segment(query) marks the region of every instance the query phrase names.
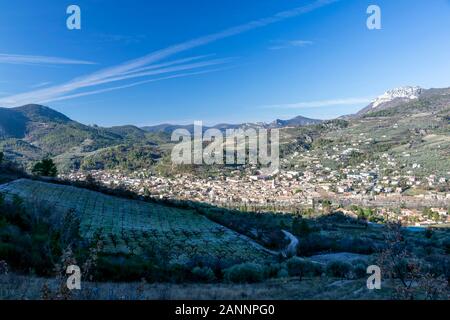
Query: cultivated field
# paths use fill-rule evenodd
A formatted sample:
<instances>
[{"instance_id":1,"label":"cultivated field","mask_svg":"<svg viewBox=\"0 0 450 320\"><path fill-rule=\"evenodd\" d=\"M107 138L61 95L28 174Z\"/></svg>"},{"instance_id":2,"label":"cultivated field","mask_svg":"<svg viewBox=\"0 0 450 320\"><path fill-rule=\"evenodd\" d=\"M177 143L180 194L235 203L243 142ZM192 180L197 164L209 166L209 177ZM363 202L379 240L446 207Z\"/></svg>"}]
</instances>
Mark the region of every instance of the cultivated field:
<instances>
[{"instance_id":1,"label":"cultivated field","mask_svg":"<svg viewBox=\"0 0 450 320\"><path fill-rule=\"evenodd\" d=\"M58 185L36 181L22 179L0 186L0 193L5 194L7 200L12 200L14 195L19 196L28 205L35 203L42 203L52 209L64 213L73 209L81 220L81 235L88 239L100 238L103 243L105 253L140 254L147 248L152 247L158 249L168 250L169 258L172 262L183 263L194 257L210 257L229 262L260 261L270 257L262 247L245 237L209 220L203 216L189 210L183 210L145 202L118 198L87 190L68 186Z\"/></svg>"}]
</instances>

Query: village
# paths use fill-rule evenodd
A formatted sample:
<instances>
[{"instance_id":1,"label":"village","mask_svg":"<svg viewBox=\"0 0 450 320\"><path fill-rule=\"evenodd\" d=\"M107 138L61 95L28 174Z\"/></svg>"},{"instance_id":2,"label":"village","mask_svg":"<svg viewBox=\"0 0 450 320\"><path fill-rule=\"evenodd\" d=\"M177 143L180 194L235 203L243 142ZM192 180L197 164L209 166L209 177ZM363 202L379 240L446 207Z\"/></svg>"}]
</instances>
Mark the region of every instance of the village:
<instances>
[{"instance_id":1,"label":"village","mask_svg":"<svg viewBox=\"0 0 450 320\"><path fill-rule=\"evenodd\" d=\"M77 171L61 175L60 178L75 181L91 180L111 188L121 188L132 191L140 195L161 199L185 200L208 203L223 207L245 208L247 210L299 211L311 208L324 211L321 200L328 199L335 207L344 208L355 206L374 208L380 215L394 217L405 224L414 226L444 224L449 223L450 192L437 192L438 186L448 186L448 180L433 175L421 178L397 175L379 177L378 169L366 170L367 164L363 163L356 168L348 167L341 170L333 170L313 161L303 170L278 170L272 175L263 175L254 167L249 167L224 173L218 176L200 177L190 174L178 174L168 177L156 174L148 170L144 169L130 173L126 173L120 170L95 170L87 172ZM342 210L350 215L356 215L348 210Z\"/></svg>"}]
</instances>

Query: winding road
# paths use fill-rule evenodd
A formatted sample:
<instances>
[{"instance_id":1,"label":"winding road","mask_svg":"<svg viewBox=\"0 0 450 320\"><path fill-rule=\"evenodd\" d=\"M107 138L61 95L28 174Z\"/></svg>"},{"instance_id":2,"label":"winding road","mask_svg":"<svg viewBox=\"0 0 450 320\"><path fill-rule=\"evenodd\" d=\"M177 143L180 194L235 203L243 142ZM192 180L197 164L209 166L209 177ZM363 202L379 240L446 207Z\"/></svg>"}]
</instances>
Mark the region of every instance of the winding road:
<instances>
[{"instance_id":1,"label":"winding road","mask_svg":"<svg viewBox=\"0 0 450 320\"><path fill-rule=\"evenodd\" d=\"M296 255L296 251L299 241L294 235L289 232L285 230L281 230L284 234L290 241L289 245L283 250L284 255L288 256L291 255Z\"/></svg>"}]
</instances>

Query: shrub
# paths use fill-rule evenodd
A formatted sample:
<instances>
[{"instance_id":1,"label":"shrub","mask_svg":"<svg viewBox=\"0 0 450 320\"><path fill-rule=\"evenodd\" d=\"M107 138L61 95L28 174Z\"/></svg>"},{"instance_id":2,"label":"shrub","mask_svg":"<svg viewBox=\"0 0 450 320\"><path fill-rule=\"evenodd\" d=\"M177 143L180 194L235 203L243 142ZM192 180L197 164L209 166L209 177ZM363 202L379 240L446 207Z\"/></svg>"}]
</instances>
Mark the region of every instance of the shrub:
<instances>
[{"instance_id":1,"label":"shrub","mask_svg":"<svg viewBox=\"0 0 450 320\"><path fill-rule=\"evenodd\" d=\"M224 270L224 280L235 283L253 283L262 281L264 278L264 273L265 275L264 269L261 265L254 263L245 263L236 265Z\"/></svg>"},{"instance_id":2,"label":"shrub","mask_svg":"<svg viewBox=\"0 0 450 320\"><path fill-rule=\"evenodd\" d=\"M23 201L19 196L14 196L12 201L0 201L0 259L6 261L12 270L20 272L28 272L32 270L36 275L43 276L47 276L53 274L54 268L54 264L58 262L61 256L62 250L66 248L70 245L75 252L78 262L82 258L86 243L80 236L78 232L79 228L79 221L70 216L63 216L38 202L33 204L32 208L23 205Z\"/></svg>"},{"instance_id":3,"label":"shrub","mask_svg":"<svg viewBox=\"0 0 450 320\"><path fill-rule=\"evenodd\" d=\"M192 270L192 274L193 276L195 281L204 282L212 282L216 280L216 277L212 269L208 267L196 267Z\"/></svg>"},{"instance_id":4,"label":"shrub","mask_svg":"<svg viewBox=\"0 0 450 320\"><path fill-rule=\"evenodd\" d=\"M277 278L285 278L289 277L289 273L287 269L286 268L282 268L278 271L277 276Z\"/></svg>"},{"instance_id":5,"label":"shrub","mask_svg":"<svg viewBox=\"0 0 450 320\"><path fill-rule=\"evenodd\" d=\"M266 266L265 267L265 274L267 278L273 278L278 277L278 275L281 269L285 269L285 264L277 263L273 263Z\"/></svg>"},{"instance_id":6,"label":"shrub","mask_svg":"<svg viewBox=\"0 0 450 320\"><path fill-rule=\"evenodd\" d=\"M375 250L376 247L374 243L371 239L364 237L344 237L338 242L337 247L338 245L338 251L350 252L362 254L371 254L376 251Z\"/></svg>"},{"instance_id":7,"label":"shrub","mask_svg":"<svg viewBox=\"0 0 450 320\"><path fill-rule=\"evenodd\" d=\"M349 263L340 261L334 261L332 262L331 262L327 265L326 270L327 274L332 277L344 278L348 277L351 270L352 270L352 266Z\"/></svg>"},{"instance_id":8,"label":"shrub","mask_svg":"<svg viewBox=\"0 0 450 320\"><path fill-rule=\"evenodd\" d=\"M177 263L169 266L168 273L169 271L170 276L169 278L170 282L175 283L181 283L185 281L189 278L190 274L190 270L183 264L179 264Z\"/></svg>"},{"instance_id":9,"label":"shrub","mask_svg":"<svg viewBox=\"0 0 450 320\"><path fill-rule=\"evenodd\" d=\"M122 282L139 281L143 279L150 283L159 281L162 282L181 282L188 278L189 271L179 264L169 265L165 264L161 259L158 260L154 257L148 257L144 258L139 256L120 254L112 254L100 253L97 262L95 269L93 271L93 278L95 281L104 282L108 281L115 282Z\"/></svg>"},{"instance_id":10,"label":"shrub","mask_svg":"<svg viewBox=\"0 0 450 320\"><path fill-rule=\"evenodd\" d=\"M361 263L358 263L353 266L353 273L356 278L358 278L358 279L367 277L367 268L365 264Z\"/></svg>"},{"instance_id":11,"label":"shrub","mask_svg":"<svg viewBox=\"0 0 450 320\"><path fill-rule=\"evenodd\" d=\"M442 241L442 245L446 253L446 254L450 254L450 239L446 238L448 239L445 239Z\"/></svg>"},{"instance_id":12,"label":"shrub","mask_svg":"<svg viewBox=\"0 0 450 320\"><path fill-rule=\"evenodd\" d=\"M300 258L298 257L294 257L287 260L287 270L290 276L297 276L301 278L308 275L311 276L316 276L321 274L322 273L322 269L320 265L311 262Z\"/></svg>"},{"instance_id":13,"label":"shrub","mask_svg":"<svg viewBox=\"0 0 450 320\"><path fill-rule=\"evenodd\" d=\"M337 251L338 247L336 240L328 236L316 233L313 233L304 238L301 238L298 246L297 247L297 254L300 256L310 256L316 253L323 251L329 251L333 252Z\"/></svg>"},{"instance_id":14,"label":"shrub","mask_svg":"<svg viewBox=\"0 0 450 320\"><path fill-rule=\"evenodd\" d=\"M220 259L219 257L209 256L197 255L192 256L187 263L187 265L191 270L197 267L207 267L214 271L217 276L222 270L230 267L241 262L234 259Z\"/></svg>"},{"instance_id":15,"label":"shrub","mask_svg":"<svg viewBox=\"0 0 450 320\"><path fill-rule=\"evenodd\" d=\"M0 260L0 275L7 275L8 273L8 263L7 265L6 261Z\"/></svg>"},{"instance_id":16,"label":"shrub","mask_svg":"<svg viewBox=\"0 0 450 320\"><path fill-rule=\"evenodd\" d=\"M429 256L425 259L427 263L426 264L426 268L425 268L428 273L438 276L443 276L448 280L450 280L450 257L437 254Z\"/></svg>"}]
</instances>

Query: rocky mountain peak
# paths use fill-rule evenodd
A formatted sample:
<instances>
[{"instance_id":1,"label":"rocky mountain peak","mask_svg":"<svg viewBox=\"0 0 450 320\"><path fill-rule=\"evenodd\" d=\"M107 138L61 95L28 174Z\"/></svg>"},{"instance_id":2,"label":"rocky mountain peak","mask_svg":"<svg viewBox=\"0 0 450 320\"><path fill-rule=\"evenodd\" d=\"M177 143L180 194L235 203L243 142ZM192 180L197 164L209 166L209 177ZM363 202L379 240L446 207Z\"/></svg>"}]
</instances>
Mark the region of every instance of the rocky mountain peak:
<instances>
[{"instance_id":1,"label":"rocky mountain peak","mask_svg":"<svg viewBox=\"0 0 450 320\"><path fill-rule=\"evenodd\" d=\"M398 98L408 100L413 100L418 99L423 91L422 87L416 86L405 86L390 90L386 92L382 95L376 98L372 103L372 108L376 108L381 105L392 101Z\"/></svg>"}]
</instances>

